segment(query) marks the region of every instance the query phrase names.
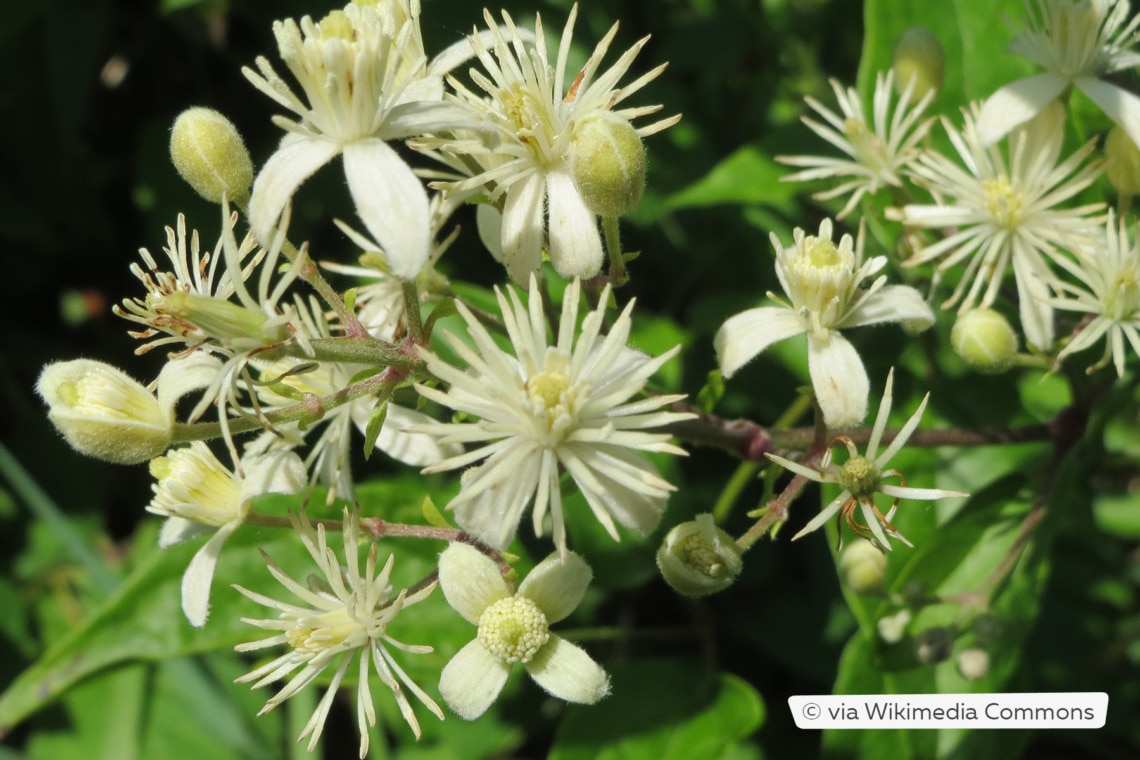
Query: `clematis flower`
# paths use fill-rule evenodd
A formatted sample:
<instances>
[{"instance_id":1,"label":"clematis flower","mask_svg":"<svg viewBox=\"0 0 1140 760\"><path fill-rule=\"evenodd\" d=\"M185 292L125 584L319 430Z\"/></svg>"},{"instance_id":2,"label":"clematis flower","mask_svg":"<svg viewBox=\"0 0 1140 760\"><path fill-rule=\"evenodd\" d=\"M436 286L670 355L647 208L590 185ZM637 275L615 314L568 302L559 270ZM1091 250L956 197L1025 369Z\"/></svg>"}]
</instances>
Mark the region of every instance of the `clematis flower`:
<instances>
[{"instance_id":1,"label":"clematis flower","mask_svg":"<svg viewBox=\"0 0 1140 760\"><path fill-rule=\"evenodd\" d=\"M182 579L182 608L190 624L202 627L208 618L210 588L222 547L228 538L245 522L253 498L266 493L297 493L306 483L304 466L293 452L279 452L244 459L239 473L234 473L220 463L205 443L196 440L190 446L176 449L151 461L150 470L156 481L152 486L154 496L146 511L167 517L159 536L159 547L164 548L214 530L213 534L192 559Z\"/></svg>"},{"instance_id":2,"label":"clematis flower","mask_svg":"<svg viewBox=\"0 0 1140 760\"><path fill-rule=\"evenodd\" d=\"M1130 0L1036 0L1036 15L1026 0L1026 30L1009 44L1009 50L1045 68L1046 72L1016 81L1001 88L987 99L978 117L977 134L982 146L991 146L1014 128L1032 118L1072 86L1082 92L1127 132L1134 143L1140 144L1140 97L1107 80L1108 74L1140 66L1140 55L1129 49L1140 39L1140 15L1126 22L1131 11Z\"/></svg>"},{"instance_id":3,"label":"clematis flower","mask_svg":"<svg viewBox=\"0 0 1140 760\"><path fill-rule=\"evenodd\" d=\"M1054 279L1048 263L1058 259L1057 251L1092 241L1104 217L1093 215L1102 210L1103 203L1065 208L1064 204L1086 188L1099 176L1101 161L1085 162L1096 142L1091 141L1061 161L1065 115L1062 105L1055 103L1009 137L1008 157L998 146L982 147L974 112L963 111L964 123L961 131L942 121L964 167L940 154L924 153L914 172L942 202L930 205L911 204L887 214L910 227L948 229L952 233L916 252L903 266L915 266L936 260L939 273L966 261L962 277L943 309L958 305L960 314L976 306L989 307L994 303L1007 272L1012 268L1016 283L1022 329L1029 343L1046 350L1054 341L1053 317L1046 282Z\"/></svg>"},{"instance_id":4,"label":"clematis flower","mask_svg":"<svg viewBox=\"0 0 1140 760\"><path fill-rule=\"evenodd\" d=\"M768 458L792 472L816 482L839 484L843 490L792 539L795 540L817 529L833 516L846 520L848 526L859 536L874 542L882 550L891 550L888 537L892 537L909 546L914 546L890 524L900 498L927 500L952 497L965 497L969 494L947 490L907 487L901 473L893 469L883 469L906 444L921 420L929 395L925 396L916 411L882 452L879 448L892 406L893 368L888 376L880 407L864 454L860 455L850 439L843 436L836 438L834 443L844 443L849 459L841 466L833 464L831 447L824 455L817 468L808 467L771 453L765 454ZM878 492L894 499L894 503L885 515L878 508L874 498ZM856 523L855 508L860 510L866 525ZM883 482L886 477L897 477L901 484L895 485ZM840 527L840 544L842 540L842 531Z\"/></svg>"},{"instance_id":5,"label":"clematis flower","mask_svg":"<svg viewBox=\"0 0 1140 760\"><path fill-rule=\"evenodd\" d=\"M845 205L836 218L841 219L854 209L862 198L885 187L901 187L904 175L919 154L917 146L929 132L933 119L922 120L923 114L935 95L936 90L929 90L922 98L915 100L913 94L916 80L912 78L891 110L894 74L892 70L884 76L881 71L876 78L871 119L865 114L859 94L854 88L843 89L837 80L830 80L841 112L837 114L811 97L805 101L827 124L821 123L809 117L803 117L803 122L820 137L847 155L843 158L816 156L777 156L779 162L804 169L782 178L783 181L808 181L824 179L842 179L835 187L812 195L814 199L825 200L850 194Z\"/></svg>"},{"instance_id":6,"label":"clematis flower","mask_svg":"<svg viewBox=\"0 0 1140 760\"><path fill-rule=\"evenodd\" d=\"M429 202L424 186L387 141L465 124L468 115L443 100L443 73L471 56L466 40L428 62L420 33L418 0L378 0L374 3L352 2L315 23L306 15L299 24L291 19L273 24L280 54L302 88L304 99L296 95L264 58L257 59L258 72L247 68L242 71L254 86L299 117L299 122L278 117L277 123L289 133L255 179L249 208L251 227L263 245L273 239L273 228L288 202L303 181L338 155L343 155L345 176L358 213L371 235L381 244L393 274L406 280L415 277L426 263L430 248Z\"/></svg>"},{"instance_id":7,"label":"clematis flower","mask_svg":"<svg viewBox=\"0 0 1140 760\"><path fill-rule=\"evenodd\" d=\"M1140 355L1140 242L1130 241L1126 225L1122 220L1118 227L1114 216L1110 210L1103 238L1093 246L1075 249L1077 261L1059 260L1070 273L1080 281L1080 286L1058 280L1053 283L1061 295L1048 301L1054 308L1088 315L1079 330L1056 356L1058 364L1071 354L1088 348L1104 336L1105 348L1102 358L1088 369L1092 372L1112 362L1119 376L1124 376L1126 357L1126 340L1135 354Z\"/></svg>"},{"instance_id":8,"label":"clematis flower","mask_svg":"<svg viewBox=\"0 0 1140 760\"><path fill-rule=\"evenodd\" d=\"M496 293L514 354L501 350L481 322L460 302L455 303L476 346L475 350L448 334L453 349L470 365L467 371L451 366L434 354L421 350L428 371L451 386L446 393L434 388L415 386L424 397L479 419L469 422L413 426L410 431L439 437L442 444L479 443L477 448L425 468L424 472L447 471L486 460L467 477L459 494L449 504L461 526L494 547L504 548L514 536L525 508L532 502L535 535L542 535L548 508L552 518L554 542L565 556L566 542L559 474L560 468L568 472L599 521L616 541L620 539L614 521L643 535L656 527L673 486L660 477L641 451L684 455L685 451L669 443L670 434L647 431L693 415L661 410L684 395L661 395L633 401L650 377L679 350L679 346L653 359L628 347L633 301L621 312L605 336L601 334L604 312L612 291L607 286L599 300L601 306L586 316L579 331L576 327L581 287L577 279L566 288L556 341L549 345L541 297L532 276L529 303L525 308L514 289Z\"/></svg>"},{"instance_id":9,"label":"clematis flower","mask_svg":"<svg viewBox=\"0 0 1140 760\"><path fill-rule=\"evenodd\" d=\"M443 712L428 694L413 682L389 651L389 647L420 655L434 651L430 646L404 644L388 635L388 627L405 608L425 600L435 589L434 582L410 593L405 589L394 595L391 579L394 554L378 569L378 545L371 542L362 573L359 562L360 518L357 511L345 509L343 523L345 565L341 565L335 551L329 547L324 525L314 528L307 518L289 515L295 531L322 573L301 584L288 576L267 556L270 573L301 602L282 602L235 585L236 589L251 600L278 612L277 618L242 620L261 629L277 632L264 639L236 646L236 651L245 652L286 644L287 652L235 680L239 683L254 681L253 689L281 679L300 668L287 684L269 699L259 715L268 712L314 681L322 672L339 659L331 683L298 738L309 738L308 751L315 749L335 697L350 665L357 660L356 712L360 737L359 758L368 756L370 729L376 725L376 714L370 687L370 669L391 690L401 713L417 738L421 735L420 726L402 684L435 715L443 720Z\"/></svg>"},{"instance_id":10,"label":"clematis flower","mask_svg":"<svg viewBox=\"0 0 1140 760\"><path fill-rule=\"evenodd\" d=\"M747 310L728 319L717 333L714 343L722 372L727 379L766 348L774 343L803 334L807 335L809 367L814 392L828 427L847 427L861 423L866 413L869 382L860 356L840 331L858 326L907 321L924 330L935 322L932 311L915 288L899 285L886 286L886 275L881 275L864 289L861 283L874 276L887 264L885 256L863 261L862 232L857 245L846 233L835 246L831 219L823 219L817 236L807 236L799 227L793 231L793 246L785 248L774 234L770 238L776 252L776 272L790 304L770 292L767 296L781 305Z\"/></svg>"},{"instance_id":11,"label":"clematis flower","mask_svg":"<svg viewBox=\"0 0 1140 760\"><path fill-rule=\"evenodd\" d=\"M609 676L584 650L551 632L549 627L570 615L584 596L592 576L590 567L573 551L561 559L554 553L535 567L514 592L493 561L472 546L453 542L439 557L439 584L449 604L467 621L478 626L477 637L461 649L444 667L439 681L440 694L451 709L469 721L481 716L501 693L513 665L520 662L536 683L551 695L570 702L592 705L609 693Z\"/></svg>"}]
</instances>

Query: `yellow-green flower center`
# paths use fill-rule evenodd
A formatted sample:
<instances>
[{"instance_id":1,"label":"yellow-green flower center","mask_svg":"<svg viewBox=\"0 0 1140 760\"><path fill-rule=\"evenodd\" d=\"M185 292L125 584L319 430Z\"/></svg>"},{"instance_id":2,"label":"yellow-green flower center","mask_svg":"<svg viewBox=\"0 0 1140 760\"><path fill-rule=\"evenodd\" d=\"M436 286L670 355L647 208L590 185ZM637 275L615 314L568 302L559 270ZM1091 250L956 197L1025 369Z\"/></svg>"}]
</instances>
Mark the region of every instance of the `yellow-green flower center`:
<instances>
[{"instance_id":1,"label":"yellow-green flower center","mask_svg":"<svg viewBox=\"0 0 1140 760\"><path fill-rule=\"evenodd\" d=\"M789 293L796 308L805 308L819 319L822 327L829 329L831 320L836 319L855 283L854 256L848 246L837 247L829 238L805 237L799 251L786 259L785 273L788 279Z\"/></svg>"},{"instance_id":2,"label":"yellow-green flower center","mask_svg":"<svg viewBox=\"0 0 1140 760\"><path fill-rule=\"evenodd\" d=\"M698 532L690 535L682 540L674 549L687 568L700 573L711 578L717 578L725 575L728 571L716 547L707 540L705 536Z\"/></svg>"},{"instance_id":3,"label":"yellow-green flower center","mask_svg":"<svg viewBox=\"0 0 1140 760\"><path fill-rule=\"evenodd\" d=\"M322 41L334 39L341 39L352 43L355 37L355 31L351 21L342 10L333 10L320 21L319 26Z\"/></svg>"},{"instance_id":4,"label":"yellow-green flower center","mask_svg":"<svg viewBox=\"0 0 1140 760\"><path fill-rule=\"evenodd\" d=\"M840 483L847 490L858 500L870 499L879 488L881 475L879 468L873 462L862 456L854 456L844 464L839 473Z\"/></svg>"},{"instance_id":5,"label":"yellow-green flower center","mask_svg":"<svg viewBox=\"0 0 1140 760\"><path fill-rule=\"evenodd\" d=\"M358 646L368 637L362 625L350 616L345 608L338 608L313 617L307 616L303 619L308 627L295 627L286 633L290 646L294 649L310 655L316 655L329 649Z\"/></svg>"},{"instance_id":6,"label":"yellow-green flower center","mask_svg":"<svg viewBox=\"0 0 1140 760\"><path fill-rule=\"evenodd\" d=\"M887 159L883 142L875 133L870 130L864 120L849 116L844 122L843 132L850 142L855 154L858 163L868 168L878 171L888 168L890 163Z\"/></svg>"},{"instance_id":7,"label":"yellow-green flower center","mask_svg":"<svg viewBox=\"0 0 1140 760\"><path fill-rule=\"evenodd\" d=\"M998 226L1007 230L1015 229L1021 222L1024 198L1020 189L1012 185L1004 175L983 183L986 209Z\"/></svg>"},{"instance_id":8,"label":"yellow-green flower center","mask_svg":"<svg viewBox=\"0 0 1140 760\"><path fill-rule=\"evenodd\" d=\"M557 414L556 410L563 402L563 395L570 387L569 379L561 372L554 370L544 370L535 374L527 380L526 389L529 399L536 404L541 403L546 411L548 419Z\"/></svg>"},{"instance_id":9,"label":"yellow-green flower center","mask_svg":"<svg viewBox=\"0 0 1140 760\"><path fill-rule=\"evenodd\" d=\"M1105 293L1104 303L1106 315L1117 321L1128 321L1140 312L1140 276L1135 267L1126 266L1117 274Z\"/></svg>"},{"instance_id":10,"label":"yellow-green flower center","mask_svg":"<svg viewBox=\"0 0 1140 760\"><path fill-rule=\"evenodd\" d=\"M550 637L549 625L544 614L532 600L524 596L515 596L502 599L490 605L481 615L478 627L478 638L491 654L504 663L529 662Z\"/></svg>"},{"instance_id":11,"label":"yellow-green flower center","mask_svg":"<svg viewBox=\"0 0 1140 760\"><path fill-rule=\"evenodd\" d=\"M544 166L547 158L543 153L541 146L529 137L527 133L544 132L550 140L554 138L553 128L547 116L547 110L537 98L534 92L522 84L516 84L510 88L499 92L498 97L503 113L515 127L516 135L520 141L528 146L534 158Z\"/></svg>"}]
</instances>

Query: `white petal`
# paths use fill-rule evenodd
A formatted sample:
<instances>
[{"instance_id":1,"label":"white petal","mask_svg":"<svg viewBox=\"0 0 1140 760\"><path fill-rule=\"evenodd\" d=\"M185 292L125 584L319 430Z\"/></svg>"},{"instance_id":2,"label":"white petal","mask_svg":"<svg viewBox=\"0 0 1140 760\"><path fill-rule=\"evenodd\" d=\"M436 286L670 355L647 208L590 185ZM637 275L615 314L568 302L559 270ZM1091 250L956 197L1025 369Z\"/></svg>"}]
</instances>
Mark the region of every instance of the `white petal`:
<instances>
[{"instance_id":1,"label":"white petal","mask_svg":"<svg viewBox=\"0 0 1140 760\"><path fill-rule=\"evenodd\" d=\"M782 307L761 307L745 311L730 318L721 327L714 340L714 345L724 378L729 378L748 362L770 345L806 331L803 322L791 311Z\"/></svg>"},{"instance_id":2,"label":"white petal","mask_svg":"<svg viewBox=\"0 0 1140 760\"><path fill-rule=\"evenodd\" d=\"M1099 106L1110 118L1122 127L1135 144L1140 145L1140 97L1113 84L1093 78L1082 77L1075 80L1076 87Z\"/></svg>"},{"instance_id":3,"label":"white petal","mask_svg":"<svg viewBox=\"0 0 1140 760\"><path fill-rule=\"evenodd\" d=\"M220 527L210 539L199 550L191 560L182 579L182 609L190 623L196 627L202 627L208 618L210 589L221 549L224 543L240 524L234 521Z\"/></svg>"},{"instance_id":4,"label":"white petal","mask_svg":"<svg viewBox=\"0 0 1140 760\"><path fill-rule=\"evenodd\" d=\"M344 164L347 181L358 214L371 234L382 247L393 274L402 279L414 279L422 270L428 258L431 240L428 197L421 182L395 150L381 140L367 139L348 143L344 148Z\"/></svg>"},{"instance_id":5,"label":"white petal","mask_svg":"<svg viewBox=\"0 0 1140 760\"><path fill-rule=\"evenodd\" d=\"M160 548L165 549L176 544L211 532L213 528L209 526L177 516L170 516L165 521L160 531L158 542Z\"/></svg>"},{"instance_id":6,"label":"white petal","mask_svg":"<svg viewBox=\"0 0 1140 760\"><path fill-rule=\"evenodd\" d=\"M547 642L525 666L528 672L538 685L552 695L568 702L593 705L610 692L609 677L603 668L599 665L581 648L553 634Z\"/></svg>"},{"instance_id":7,"label":"white petal","mask_svg":"<svg viewBox=\"0 0 1140 760\"><path fill-rule=\"evenodd\" d=\"M567 617L580 603L592 578L592 570L578 554L568 552L563 561L557 553L550 555L530 572L520 585L516 594L532 599L545 616L549 624L553 624Z\"/></svg>"},{"instance_id":8,"label":"white petal","mask_svg":"<svg viewBox=\"0 0 1140 760\"><path fill-rule=\"evenodd\" d=\"M843 428L858 425L865 418L869 391L869 381L861 359L852 345L840 333L832 332L826 340L820 340L809 335L808 346L809 370L817 400L822 410L826 425L830 428Z\"/></svg>"},{"instance_id":9,"label":"white petal","mask_svg":"<svg viewBox=\"0 0 1140 760\"><path fill-rule=\"evenodd\" d=\"M213 356L202 352L195 352L184 358L169 360L160 372L157 382L157 398L159 403L170 422L174 422L174 411L178 400L184 395L209 386L216 377L222 366L220 360Z\"/></svg>"},{"instance_id":10,"label":"white petal","mask_svg":"<svg viewBox=\"0 0 1140 760\"><path fill-rule=\"evenodd\" d=\"M1060 95L1069 82L1058 74L1047 72L1016 81L1000 89L990 96L983 105L976 123L976 133L983 146L992 145L1013 129L1042 111L1048 103Z\"/></svg>"},{"instance_id":11,"label":"white petal","mask_svg":"<svg viewBox=\"0 0 1140 760\"><path fill-rule=\"evenodd\" d=\"M245 477L241 483L241 498L243 502L265 493L299 493L308 483L309 477L301 458L291 451L274 451L269 453L245 458L242 462L242 468L245 472Z\"/></svg>"},{"instance_id":12,"label":"white petal","mask_svg":"<svg viewBox=\"0 0 1140 760\"><path fill-rule=\"evenodd\" d=\"M566 172L554 171L547 175L547 195L549 207L548 237L552 264L559 275L568 279L576 277L589 278L599 273L603 263L604 253L595 215L586 206L572 178Z\"/></svg>"},{"instance_id":13,"label":"white petal","mask_svg":"<svg viewBox=\"0 0 1140 760\"><path fill-rule=\"evenodd\" d=\"M510 277L517 284L525 288L531 274L540 266L543 241L543 222L545 191L545 179L541 174L535 173L525 179L512 185L507 192L501 223L501 257Z\"/></svg>"},{"instance_id":14,"label":"white petal","mask_svg":"<svg viewBox=\"0 0 1140 760\"><path fill-rule=\"evenodd\" d=\"M1047 302L1051 295L1049 288L1041 275L1048 276L1048 270L1041 259L1033 261L1026 255L1020 256L1015 254L1013 258L1015 278L1018 290L1019 312L1023 332L1028 343L1044 351L1049 351L1054 341L1053 309ZM1035 273L1034 268L1040 270Z\"/></svg>"},{"instance_id":15,"label":"white petal","mask_svg":"<svg viewBox=\"0 0 1140 760\"><path fill-rule=\"evenodd\" d=\"M494 561L472 546L459 542L453 542L441 553L438 566L440 587L450 606L468 621L477 625L484 611L493 603L510 595L506 582Z\"/></svg>"},{"instance_id":16,"label":"white petal","mask_svg":"<svg viewBox=\"0 0 1140 760\"><path fill-rule=\"evenodd\" d=\"M502 228L503 215L493 206L488 203L477 204L476 215L478 233L481 241L497 262L503 263Z\"/></svg>"},{"instance_id":17,"label":"white petal","mask_svg":"<svg viewBox=\"0 0 1140 760\"><path fill-rule=\"evenodd\" d=\"M301 184L317 170L333 159L341 150L340 145L334 141L312 138L283 140L279 147L262 168L254 182L249 207L250 225L261 245L268 245L272 242L274 228L284 208Z\"/></svg>"},{"instance_id":18,"label":"white petal","mask_svg":"<svg viewBox=\"0 0 1140 760\"><path fill-rule=\"evenodd\" d=\"M811 532L815 531L823 525L838 512L840 508L851 496L850 491L844 490L834 499L800 531L792 537L793 541L798 539Z\"/></svg>"},{"instance_id":19,"label":"white petal","mask_svg":"<svg viewBox=\"0 0 1140 760\"><path fill-rule=\"evenodd\" d=\"M888 322L909 321L921 323L923 330L933 325L935 318L932 310L915 288L903 285L890 285L882 288L860 301L854 310L846 316L838 327L845 328Z\"/></svg>"},{"instance_id":20,"label":"white petal","mask_svg":"<svg viewBox=\"0 0 1140 760\"><path fill-rule=\"evenodd\" d=\"M441 674L439 688L442 698L455 713L468 720L472 720L483 714L497 698L506 682L510 668L490 654L480 641L472 640L447 663Z\"/></svg>"}]
</instances>

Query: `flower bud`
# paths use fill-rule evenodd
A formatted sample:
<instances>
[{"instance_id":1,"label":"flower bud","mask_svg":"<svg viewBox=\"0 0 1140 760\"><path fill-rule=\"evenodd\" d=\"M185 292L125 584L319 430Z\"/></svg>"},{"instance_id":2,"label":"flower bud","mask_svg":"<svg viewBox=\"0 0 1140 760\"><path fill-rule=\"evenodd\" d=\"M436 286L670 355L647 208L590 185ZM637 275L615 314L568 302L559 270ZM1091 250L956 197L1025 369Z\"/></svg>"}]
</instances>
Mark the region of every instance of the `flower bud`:
<instances>
[{"instance_id":1,"label":"flower bud","mask_svg":"<svg viewBox=\"0 0 1140 760\"><path fill-rule=\"evenodd\" d=\"M171 159L182 178L190 184L196 192L208 201L220 203L224 194L232 201L243 205L248 201L253 177L253 168L251 158L237 129L226 117L214 110L202 107L192 107L181 113L173 125L170 144Z\"/></svg>"},{"instance_id":2,"label":"flower bud","mask_svg":"<svg viewBox=\"0 0 1140 760\"><path fill-rule=\"evenodd\" d=\"M996 374L1005 371L1010 365L1018 349L1017 336L1008 321L996 311L986 308L978 308L960 314L951 332L951 343L954 350L970 368L984 374Z\"/></svg>"},{"instance_id":3,"label":"flower bud","mask_svg":"<svg viewBox=\"0 0 1140 760\"><path fill-rule=\"evenodd\" d=\"M928 92L940 90L943 83L945 55L942 46L934 35L923 26L915 26L904 32L895 45L892 57L892 67L895 77L895 85L901 94L914 78L914 82L911 97L916 101L926 96Z\"/></svg>"},{"instance_id":4,"label":"flower bud","mask_svg":"<svg viewBox=\"0 0 1140 760\"><path fill-rule=\"evenodd\" d=\"M915 639L915 653L917 658L921 663L929 665L941 662L949 658L953 648L953 638L949 629L942 627L933 627L922 631Z\"/></svg>"},{"instance_id":5,"label":"flower bud","mask_svg":"<svg viewBox=\"0 0 1140 760\"><path fill-rule=\"evenodd\" d=\"M862 596L875 593L881 589L887 563L887 556L869 541L856 541L848 545L843 551L839 560L839 568L844 584Z\"/></svg>"},{"instance_id":6,"label":"flower bud","mask_svg":"<svg viewBox=\"0 0 1140 760\"><path fill-rule=\"evenodd\" d=\"M877 622L877 630L883 641L889 644L896 644L904 638L905 630L911 619L911 612L904 608L893 615L880 618Z\"/></svg>"},{"instance_id":7,"label":"flower bud","mask_svg":"<svg viewBox=\"0 0 1140 760\"><path fill-rule=\"evenodd\" d=\"M669 532L657 553L657 563L666 582L677 592L687 597L699 597L722 591L733 583L743 568L742 551L731 536L717 527L711 514L705 513L697 516L694 520L679 524Z\"/></svg>"},{"instance_id":8,"label":"flower bud","mask_svg":"<svg viewBox=\"0 0 1140 760\"><path fill-rule=\"evenodd\" d=\"M977 680L985 676L989 669L990 659L987 651L977 647L964 650L957 656L957 665L959 673L967 680Z\"/></svg>"},{"instance_id":9,"label":"flower bud","mask_svg":"<svg viewBox=\"0 0 1140 760\"><path fill-rule=\"evenodd\" d=\"M589 115L578 124L571 139L568 156L572 176L586 206L595 214L606 217L618 217L635 208L641 199L646 177L646 153L641 139L629 121L608 111L600 111Z\"/></svg>"},{"instance_id":10,"label":"flower bud","mask_svg":"<svg viewBox=\"0 0 1140 760\"><path fill-rule=\"evenodd\" d=\"M172 420L164 413L156 397L141 384L111 365L91 360L81 359L51 364L45 367L37 383L37 391L49 406L48 417L68 442L79 452L106 461L119 464L135 464L144 462L164 452L171 443Z\"/></svg>"},{"instance_id":11,"label":"flower bud","mask_svg":"<svg viewBox=\"0 0 1140 760\"><path fill-rule=\"evenodd\" d=\"M272 324L265 314L223 299L186 292L178 290L154 299L153 308L156 313L175 319L181 324L193 326L209 337L224 341L247 339L268 345L289 337L284 327L276 323Z\"/></svg>"},{"instance_id":12,"label":"flower bud","mask_svg":"<svg viewBox=\"0 0 1140 760\"><path fill-rule=\"evenodd\" d=\"M1107 160L1105 171L1112 186L1122 195L1131 196L1140 193L1140 149L1118 124L1110 131L1105 144L1105 153Z\"/></svg>"}]
</instances>

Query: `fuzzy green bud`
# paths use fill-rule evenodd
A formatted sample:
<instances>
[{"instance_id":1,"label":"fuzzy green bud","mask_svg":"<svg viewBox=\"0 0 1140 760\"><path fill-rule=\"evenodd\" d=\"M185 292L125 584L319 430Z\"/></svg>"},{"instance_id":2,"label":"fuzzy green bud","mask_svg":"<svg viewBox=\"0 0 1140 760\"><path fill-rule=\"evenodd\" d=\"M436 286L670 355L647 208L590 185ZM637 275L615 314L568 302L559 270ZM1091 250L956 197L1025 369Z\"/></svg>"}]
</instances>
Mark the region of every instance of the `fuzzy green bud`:
<instances>
[{"instance_id":1,"label":"fuzzy green bud","mask_svg":"<svg viewBox=\"0 0 1140 760\"><path fill-rule=\"evenodd\" d=\"M646 175L646 154L642 140L628 120L607 111L591 113L577 125L572 136L568 154L569 165L576 185L587 207L595 214L606 217L622 216L637 206L643 193Z\"/></svg>"},{"instance_id":2,"label":"fuzzy green bud","mask_svg":"<svg viewBox=\"0 0 1140 760\"><path fill-rule=\"evenodd\" d=\"M733 583L743 569L742 550L731 536L717 527L711 513L697 515L694 520L679 524L669 532L657 553L658 566L666 582L677 592L687 597L699 597L722 591Z\"/></svg>"},{"instance_id":3,"label":"fuzzy green bud","mask_svg":"<svg viewBox=\"0 0 1140 760\"><path fill-rule=\"evenodd\" d=\"M1106 159L1105 172L1112 186L1122 195L1130 196L1140 194L1140 150L1124 130L1118 125L1109 132L1105 145L1105 153Z\"/></svg>"},{"instance_id":4,"label":"fuzzy green bud","mask_svg":"<svg viewBox=\"0 0 1140 760\"><path fill-rule=\"evenodd\" d=\"M914 26L903 33L897 42L892 55L892 67L895 77L895 85L901 94L914 78L912 99L916 101L926 96L928 92L940 90L943 85L945 57L944 50L935 36L923 26Z\"/></svg>"},{"instance_id":5,"label":"fuzzy green bud","mask_svg":"<svg viewBox=\"0 0 1140 760\"><path fill-rule=\"evenodd\" d=\"M200 195L208 201L220 203L224 195L234 202L243 205L248 201L253 177L253 164L242 138L233 124L219 112L203 107L192 107L181 113L173 125L170 144L171 159L180 175Z\"/></svg>"},{"instance_id":6,"label":"fuzzy green bud","mask_svg":"<svg viewBox=\"0 0 1140 760\"><path fill-rule=\"evenodd\" d=\"M960 314L951 332L951 345L960 358L971 368L983 374L998 374L1008 369L1017 353L1018 347L1017 336L1009 322L999 313L989 308L978 308Z\"/></svg>"},{"instance_id":7,"label":"fuzzy green bud","mask_svg":"<svg viewBox=\"0 0 1140 760\"><path fill-rule=\"evenodd\" d=\"M71 446L81 453L106 461L119 464L137 464L162 454L171 444L172 420L163 410L154 394L141 384L111 365L93 360L81 359L51 364L43 369L35 389L49 406L48 417Z\"/></svg>"},{"instance_id":8,"label":"fuzzy green bud","mask_svg":"<svg viewBox=\"0 0 1140 760\"><path fill-rule=\"evenodd\" d=\"M887 564L887 556L869 541L857 541L849 544L842 552L839 559L839 568L844 584L857 593L863 595L873 594L881 590Z\"/></svg>"}]
</instances>

